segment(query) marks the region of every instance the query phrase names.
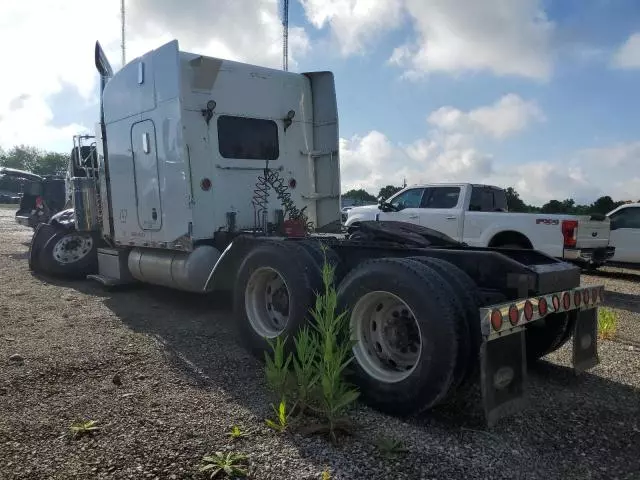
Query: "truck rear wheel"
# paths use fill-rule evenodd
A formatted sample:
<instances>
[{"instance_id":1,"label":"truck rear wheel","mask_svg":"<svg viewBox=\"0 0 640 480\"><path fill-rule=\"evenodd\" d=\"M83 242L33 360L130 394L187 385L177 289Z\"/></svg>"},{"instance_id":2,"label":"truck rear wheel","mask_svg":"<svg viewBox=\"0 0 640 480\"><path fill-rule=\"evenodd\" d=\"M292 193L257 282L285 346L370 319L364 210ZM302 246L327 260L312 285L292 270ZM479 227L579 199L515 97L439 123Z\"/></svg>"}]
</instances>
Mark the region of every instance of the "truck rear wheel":
<instances>
[{"instance_id":1,"label":"truck rear wheel","mask_svg":"<svg viewBox=\"0 0 640 480\"><path fill-rule=\"evenodd\" d=\"M393 414L407 414L432 407L447 395L453 382L458 348L455 314L442 278L432 269L420 263L406 259L386 258L364 262L348 274L339 286L338 297L340 308L349 312L352 337L356 343L354 347L353 380L361 390L363 400L378 409Z\"/></svg>"},{"instance_id":2,"label":"truck rear wheel","mask_svg":"<svg viewBox=\"0 0 640 480\"><path fill-rule=\"evenodd\" d=\"M72 230L56 230L46 242L38 255L38 262L43 271L50 274L67 278L83 278L92 273L96 273L98 269L97 256L97 238L89 233L83 233Z\"/></svg>"},{"instance_id":3,"label":"truck rear wheel","mask_svg":"<svg viewBox=\"0 0 640 480\"><path fill-rule=\"evenodd\" d=\"M448 297L452 299L452 303L456 316L456 325L458 337L458 356L454 373L454 383L457 388L470 376L478 364L478 358L481 339L480 323L478 317L478 303L475 295L477 290L475 283L470 279L466 273L451 263L441 259L428 257L410 257L410 259L424 264L436 271L444 281L443 286L448 290Z\"/></svg>"},{"instance_id":4,"label":"truck rear wheel","mask_svg":"<svg viewBox=\"0 0 640 480\"><path fill-rule=\"evenodd\" d=\"M320 241L312 239L304 239L306 240L296 241L296 244L298 244L307 251L307 253L311 256L318 267L321 270L325 261L332 267L334 268L334 281L337 285L344 275L341 266L339 257L334 250L327 245L323 245Z\"/></svg>"},{"instance_id":5,"label":"truck rear wheel","mask_svg":"<svg viewBox=\"0 0 640 480\"><path fill-rule=\"evenodd\" d=\"M291 345L295 334L300 327L304 325L315 302L315 291L319 291L320 273L312 259L301 247L288 242L279 242L273 241L258 246L249 252L240 266L234 290L234 311L242 341L253 354L262 359L263 352L269 348L268 341L280 335L287 336L287 343Z\"/></svg>"}]
</instances>

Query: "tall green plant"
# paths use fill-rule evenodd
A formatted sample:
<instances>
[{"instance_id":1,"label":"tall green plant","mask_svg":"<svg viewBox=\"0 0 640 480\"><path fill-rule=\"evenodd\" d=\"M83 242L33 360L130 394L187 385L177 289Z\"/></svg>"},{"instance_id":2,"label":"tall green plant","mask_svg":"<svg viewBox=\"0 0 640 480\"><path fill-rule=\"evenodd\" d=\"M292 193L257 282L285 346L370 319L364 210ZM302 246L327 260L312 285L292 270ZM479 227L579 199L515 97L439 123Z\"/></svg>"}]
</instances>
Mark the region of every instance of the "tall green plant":
<instances>
[{"instance_id":1,"label":"tall green plant","mask_svg":"<svg viewBox=\"0 0 640 480\"><path fill-rule=\"evenodd\" d=\"M269 386L277 396L279 401L283 401L287 395L290 375L290 365L292 358L291 353L285 355L285 346L287 338L279 336L274 341L267 340L272 350L272 357L265 351L265 370L267 381Z\"/></svg>"},{"instance_id":2,"label":"tall green plant","mask_svg":"<svg viewBox=\"0 0 640 480\"><path fill-rule=\"evenodd\" d=\"M317 297L314 309L311 313L315 322L313 326L319 336L319 349L315 362L315 367L320 377L320 387L319 398L321 411L327 422L327 428L332 441L337 442L336 430L344 424L344 414L346 410L359 396L359 392L344 379L344 371L349 364L353 360L352 349L354 342L350 339L349 320L346 312L337 313L337 294L334 284L334 267L325 261L322 270L324 292Z\"/></svg>"},{"instance_id":3,"label":"tall green plant","mask_svg":"<svg viewBox=\"0 0 640 480\"><path fill-rule=\"evenodd\" d=\"M295 344L295 354L293 358L293 363L297 389L297 406L300 413L304 413L308 406L314 391L320 378L316 368L316 359L318 354L319 342L316 332L311 330L305 326L298 333L294 340Z\"/></svg>"}]
</instances>

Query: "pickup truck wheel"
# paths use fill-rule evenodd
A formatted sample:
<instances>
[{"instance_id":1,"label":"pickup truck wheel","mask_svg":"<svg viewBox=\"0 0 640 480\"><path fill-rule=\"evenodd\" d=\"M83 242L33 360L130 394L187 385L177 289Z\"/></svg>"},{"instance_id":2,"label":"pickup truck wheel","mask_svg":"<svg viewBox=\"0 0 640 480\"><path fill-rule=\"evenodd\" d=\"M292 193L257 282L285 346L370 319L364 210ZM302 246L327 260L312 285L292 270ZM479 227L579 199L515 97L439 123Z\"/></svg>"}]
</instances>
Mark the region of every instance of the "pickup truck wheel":
<instances>
[{"instance_id":1,"label":"pickup truck wheel","mask_svg":"<svg viewBox=\"0 0 640 480\"><path fill-rule=\"evenodd\" d=\"M243 342L251 352L259 358L263 358L263 352L269 348L268 341L282 335L287 337L287 346L292 345L295 333L307 321L309 313L315 302L314 290L318 292L321 280L319 270L309 255L299 246L274 241L257 246L249 252L240 266L234 290L234 311L241 338Z\"/></svg>"},{"instance_id":2,"label":"pickup truck wheel","mask_svg":"<svg viewBox=\"0 0 640 480\"><path fill-rule=\"evenodd\" d=\"M570 319L568 313L555 313L549 315L543 319L532 323L527 328L525 334L527 361L532 363L544 356L560 348L571 338L573 323Z\"/></svg>"},{"instance_id":3,"label":"pickup truck wheel","mask_svg":"<svg viewBox=\"0 0 640 480\"><path fill-rule=\"evenodd\" d=\"M57 230L47 241L39 255L39 262L43 271L52 275L68 278L83 278L92 273L96 273L98 269L97 252L98 238L90 233L62 230Z\"/></svg>"},{"instance_id":4,"label":"pickup truck wheel","mask_svg":"<svg viewBox=\"0 0 640 480\"><path fill-rule=\"evenodd\" d=\"M377 409L393 414L404 415L429 408L437 404L448 394L453 382L458 348L455 313L443 280L436 271L423 264L406 259L384 258L364 262L349 273L338 287L338 299L340 310L349 312L351 332L355 344L353 348L352 377L361 390L363 400Z\"/></svg>"}]
</instances>

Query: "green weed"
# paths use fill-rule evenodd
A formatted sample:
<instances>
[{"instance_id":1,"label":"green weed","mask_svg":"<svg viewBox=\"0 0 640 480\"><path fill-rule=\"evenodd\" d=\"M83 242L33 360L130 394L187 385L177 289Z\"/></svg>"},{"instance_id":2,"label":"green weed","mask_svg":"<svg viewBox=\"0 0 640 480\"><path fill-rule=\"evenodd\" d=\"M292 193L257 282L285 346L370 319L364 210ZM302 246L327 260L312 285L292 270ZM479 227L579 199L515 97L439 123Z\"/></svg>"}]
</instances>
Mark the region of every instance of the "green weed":
<instances>
[{"instance_id":1,"label":"green weed","mask_svg":"<svg viewBox=\"0 0 640 480\"><path fill-rule=\"evenodd\" d=\"M200 472L208 474L210 479L217 478L220 474L229 478L246 477L248 465L247 462L248 457L246 455L232 452L225 454L221 452L215 452L215 455L203 456L203 464L200 468Z\"/></svg>"},{"instance_id":2,"label":"green weed","mask_svg":"<svg viewBox=\"0 0 640 480\"><path fill-rule=\"evenodd\" d=\"M305 411L310 403L311 397L320 379L316 366L316 359L318 354L319 342L316 333L305 326L298 333L294 340L295 344L295 354L293 358L293 363L296 380L297 392L297 405L301 414Z\"/></svg>"},{"instance_id":3,"label":"green weed","mask_svg":"<svg viewBox=\"0 0 640 480\"><path fill-rule=\"evenodd\" d=\"M280 402L277 408L273 405L271 405L276 415L274 420L270 419L266 419L267 426L280 433L286 430L288 426L288 419L286 403L284 397Z\"/></svg>"},{"instance_id":4,"label":"green weed","mask_svg":"<svg viewBox=\"0 0 640 480\"><path fill-rule=\"evenodd\" d=\"M91 435L95 433L100 429L96 426L98 422L93 420L87 421L82 421L72 424L70 428L73 438L79 438L86 435Z\"/></svg>"},{"instance_id":5,"label":"green weed","mask_svg":"<svg viewBox=\"0 0 640 480\"><path fill-rule=\"evenodd\" d=\"M248 435L247 433L242 431L237 425L233 425L230 432L228 433L229 437L230 437L234 440L244 437Z\"/></svg>"},{"instance_id":6,"label":"green weed","mask_svg":"<svg viewBox=\"0 0 640 480\"><path fill-rule=\"evenodd\" d=\"M408 451L400 440L384 437L379 437L376 442L376 446L379 451L383 457L388 458L393 458Z\"/></svg>"},{"instance_id":7,"label":"green weed","mask_svg":"<svg viewBox=\"0 0 640 480\"><path fill-rule=\"evenodd\" d=\"M601 339L613 339L615 335L617 327L617 318L616 313L612 310L604 308L600 308L598 314L598 333Z\"/></svg>"},{"instance_id":8,"label":"green weed","mask_svg":"<svg viewBox=\"0 0 640 480\"><path fill-rule=\"evenodd\" d=\"M334 268L325 261L322 270L324 292L317 296L315 307L311 313L315 321L313 325L318 334L319 346L315 362L315 367L320 379L320 390L319 394L320 410L327 423L328 432L333 442L337 441L336 430L341 429L345 424L344 414L348 407L358 399L359 392L344 379L344 372L346 368L353 359L352 354L353 341L350 340L349 319L346 312L337 313L337 294L334 284Z\"/></svg>"},{"instance_id":9,"label":"green weed","mask_svg":"<svg viewBox=\"0 0 640 480\"><path fill-rule=\"evenodd\" d=\"M292 354L285 355L285 346L287 338L279 336L274 341L268 340L272 350L272 357L265 351L265 362L266 360L265 370L267 381L270 387L279 399L284 399L288 392L288 388L290 372L289 368L292 358Z\"/></svg>"}]
</instances>

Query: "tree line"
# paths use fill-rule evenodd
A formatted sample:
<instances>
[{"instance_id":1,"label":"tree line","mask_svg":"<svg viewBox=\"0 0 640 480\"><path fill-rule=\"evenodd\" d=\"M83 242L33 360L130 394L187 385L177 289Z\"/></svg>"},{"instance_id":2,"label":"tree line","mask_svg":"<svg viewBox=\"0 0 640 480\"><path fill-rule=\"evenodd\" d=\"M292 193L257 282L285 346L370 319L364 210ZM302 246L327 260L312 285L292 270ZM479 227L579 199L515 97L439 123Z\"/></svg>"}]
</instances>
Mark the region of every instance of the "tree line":
<instances>
[{"instance_id":1,"label":"tree line","mask_svg":"<svg viewBox=\"0 0 640 480\"><path fill-rule=\"evenodd\" d=\"M56 152L45 151L33 146L21 145L5 151L0 147L0 166L10 168L27 171L39 175L64 175L66 171L70 155Z\"/></svg>"},{"instance_id":2,"label":"tree line","mask_svg":"<svg viewBox=\"0 0 640 480\"><path fill-rule=\"evenodd\" d=\"M614 201L611 196L601 196L593 202L589 204L576 204L575 200L570 198L561 200L553 199L541 206L530 205L523 201L518 193L513 187L508 187L506 191L508 209L512 212L533 213L562 214L588 215L599 214L603 215L629 201ZM402 189L403 187L388 185L379 190L377 197L362 189L353 189L344 193L341 197L350 199L357 204L365 204L376 203L379 199L386 200L394 194Z\"/></svg>"}]
</instances>

